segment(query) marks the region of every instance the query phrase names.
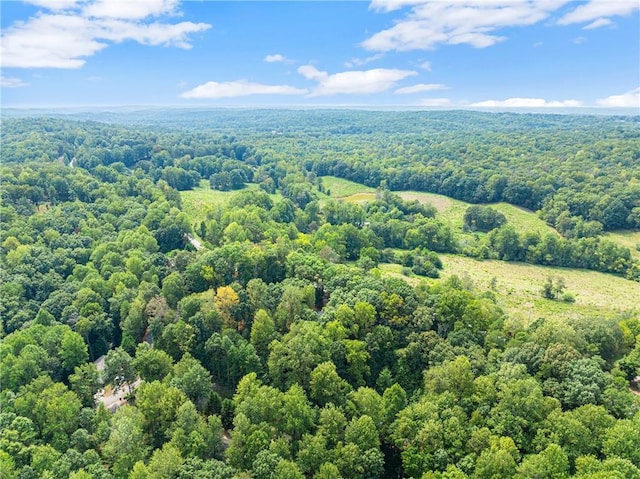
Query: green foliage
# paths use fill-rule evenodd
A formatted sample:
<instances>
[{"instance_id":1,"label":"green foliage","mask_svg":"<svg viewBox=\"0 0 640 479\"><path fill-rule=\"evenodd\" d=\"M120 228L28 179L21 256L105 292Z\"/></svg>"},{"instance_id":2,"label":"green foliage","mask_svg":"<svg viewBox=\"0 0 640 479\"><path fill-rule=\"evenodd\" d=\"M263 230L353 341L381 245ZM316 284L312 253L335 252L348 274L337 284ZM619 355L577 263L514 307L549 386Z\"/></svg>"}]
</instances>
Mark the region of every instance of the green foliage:
<instances>
[{"instance_id":1,"label":"green foliage","mask_svg":"<svg viewBox=\"0 0 640 479\"><path fill-rule=\"evenodd\" d=\"M153 349L146 343L140 343L137 348L135 357L132 362L133 367L143 380L149 382L157 380L162 380L171 372L173 364L172 358L165 352L159 349Z\"/></svg>"},{"instance_id":2,"label":"green foliage","mask_svg":"<svg viewBox=\"0 0 640 479\"><path fill-rule=\"evenodd\" d=\"M308 321L301 321L291 325L291 331L283 336L282 340L276 340L271 343L268 365L270 375L275 384L285 388L293 384L299 384L308 387L313 369L330 358L329 346L330 342L324 335L320 324ZM295 369L290 369L289 364L297 364Z\"/></svg>"},{"instance_id":3,"label":"green foliage","mask_svg":"<svg viewBox=\"0 0 640 479\"><path fill-rule=\"evenodd\" d=\"M640 367L638 340L640 332L632 302L637 295L638 264L636 232L603 233L614 228L638 228L638 124L635 118L445 112L267 111L171 112L158 128L152 113L113 114L107 122L6 118L2 131L3 152L0 251L0 388L0 470L3 477L28 478L331 478L406 477L445 478L639 478L639 399L628 387ZM131 393L115 405L91 361L106 354L103 381ZM551 265L611 272L588 290L582 271L549 272ZM264 135L276 124L283 135ZM526 309L512 298L528 297ZM600 309L584 308L595 297Z\"/></svg>"},{"instance_id":4,"label":"green foliage","mask_svg":"<svg viewBox=\"0 0 640 479\"><path fill-rule=\"evenodd\" d=\"M144 416L136 409L128 406L124 406L118 410L112 419L111 432L103 448L103 454L112 465L112 469L115 476L119 478L122 477L126 478L137 462L145 460L150 450L145 440L143 428Z\"/></svg>"},{"instance_id":5,"label":"green foliage","mask_svg":"<svg viewBox=\"0 0 640 479\"><path fill-rule=\"evenodd\" d=\"M470 206L465 212L463 219L464 223L464 228L473 231L478 231L487 232L502 226L506 223L506 217L501 212L497 211L490 207L484 206Z\"/></svg>"},{"instance_id":6,"label":"green foliage","mask_svg":"<svg viewBox=\"0 0 640 479\"><path fill-rule=\"evenodd\" d=\"M179 362L174 365L172 377L169 383L181 390L197 407L202 412L207 406L209 399L213 392L212 379L210 373L203 367L199 361L187 353Z\"/></svg>"},{"instance_id":7,"label":"green foliage","mask_svg":"<svg viewBox=\"0 0 640 479\"><path fill-rule=\"evenodd\" d=\"M131 356L121 348L117 348L110 351L105 358L104 382L105 382L113 385L116 390L120 389L126 385L131 393L130 385L136 379L136 374Z\"/></svg>"},{"instance_id":8,"label":"green foliage","mask_svg":"<svg viewBox=\"0 0 640 479\"><path fill-rule=\"evenodd\" d=\"M321 407L331 403L335 405L343 405L345 399L351 388L348 382L341 378L336 371L336 367L332 362L328 361L320 364L311 372L310 385L310 397Z\"/></svg>"}]
</instances>

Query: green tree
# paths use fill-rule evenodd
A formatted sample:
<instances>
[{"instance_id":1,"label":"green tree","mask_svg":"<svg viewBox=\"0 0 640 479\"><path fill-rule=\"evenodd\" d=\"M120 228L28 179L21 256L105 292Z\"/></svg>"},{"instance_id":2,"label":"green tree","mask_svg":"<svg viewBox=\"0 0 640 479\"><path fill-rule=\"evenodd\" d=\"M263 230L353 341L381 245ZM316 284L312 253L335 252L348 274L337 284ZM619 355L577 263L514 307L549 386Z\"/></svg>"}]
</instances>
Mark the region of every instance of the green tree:
<instances>
[{"instance_id":1,"label":"green tree","mask_svg":"<svg viewBox=\"0 0 640 479\"><path fill-rule=\"evenodd\" d=\"M140 343L137 348L135 357L132 362L133 367L137 373L144 381L151 382L157 380L162 380L172 371L173 361L171 357L163 350L152 348L146 343Z\"/></svg>"},{"instance_id":2,"label":"green tree","mask_svg":"<svg viewBox=\"0 0 640 479\"><path fill-rule=\"evenodd\" d=\"M346 352L345 357L347 364L347 372L350 382L351 383L357 386L361 386L365 384L369 376L370 370L368 363L370 358L370 356L366 348L366 344L364 341L356 340L344 340L343 342Z\"/></svg>"},{"instance_id":3,"label":"green tree","mask_svg":"<svg viewBox=\"0 0 640 479\"><path fill-rule=\"evenodd\" d=\"M313 479L342 479L338 467L331 463L325 463L320 466L317 473L313 477Z\"/></svg>"},{"instance_id":4,"label":"green tree","mask_svg":"<svg viewBox=\"0 0 640 479\"><path fill-rule=\"evenodd\" d=\"M62 339L60 353L62 360L62 364L67 373L68 374L76 368L76 367L86 363L89 358L87 346L80 335L72 331L66 331Z\"/></svg>"},{"instance_id":5,"label":"green tree","mask_svg":"<svg viewBox=\"0 0 640 479\"><path fill-rule=\"evenodd\" d=\"M304 476L298 467L294 462L287 460L283 459L278 462L275 468L274 473L275 477L283 479L304 479Z\"/></svg>"},{"instance_id":6,"label":"green tree","mask_svg":"<svg viewBox=\"0 0 640 479\"><path fill-rule=\"evenodd\" d=\"M210 373L203 367L199 361L187 353L183 357L173 368L173 376L169 384L176 387L186 394L187 397L193 401L200 411L204 411L213 392L213 382Z\"/></svg>"},{"instance_id":7,"label":"green tree","mask_svg":"<svg viewBox=\"0 0 640 479\"><path fill-rule=\"evenodd\" d=\"M637 446L640 439L640 413L636 413L633 419L629 420L627 419L618 421L612 428L607 431L603 443L603 452L607 458L617 457L631 461L635 466L640 467L640 450Z\"/></svg>"},{"instance_id":8,"label":"green tree","mask_svg":"<svg viewBox=\"0 0 640 479\"><path fill-rule=\"evenodd\" d=\"M575 407L588 404L598 404L602 402L603 394L606 387L610 384L611 380L610 376L603 372L595 360L585 358L575 360L568 365L568 370L566 380L562 383L563 397L563 403L570 407Z\"/></svg>"},{"instance_id":9,"label":"green tree","mask_svg":"<svg viewBox=\"0 0 640 479\"><path fill-rule=\"evenodd\" d=\"M295 439L293 440L299 440L303 434L311 430L314 424L316 415L315 411L309 403L305 393L300 385L294 383L283 396L283 405L280 413L284 418L283 431Z\"/></svg>"},{"instance_id":10,"label":"green tree","mask_svg":"<svg viewBox=\"0 0 640 479\"><path fill-rule=\"evenodd\" d=\"M338 375L335 365L331 361L327 361L318 365L311 373L310 386L310 396L321 408L330 403L339 406L345 404L347 396L351 389L350 385Z\"/></svg>"},{"instance_id":11,"label":"green tree","mask_svg":"<svg viewBox=\"0 0 640 479\"><path fill-rule=\"evenodd\" d=\"M312 370L321 363L329 360L329 341L323 334L321 325L308 321L303 321L292 324L291 329L282 339L273 341L270 346L271 351L268 360L269 373L276 385L286 388L294 384L299 384L306 388L308 387Z\"/></svg>"},{"instance_id":12,"label":"green tree","mask_svg":"<svg viewBox=\"0 0 640 479\"><path fill-rule=\"evenodd\" d=\"M180 406L188 400L185 394L177 388L158 381L154 381L149 383L142 383L136 392L136 405L144 417L144 430L149 436L153 446L157 447L163 443L177 416L177 412Z\"/></svg>"},{"instance_id":13,"label":"green tree","mask_svg":"<svg viewBox=\"0 0 640 479\"><path fill-rule=\"evenodd\" d=\"M275 469L277 465L282 458L278 455L268 450L261 450L256 456L252 464L252 469L256 479L275 479Z\"/></svg>"},{"instance_id":14,"label":"green tree","mask_svg":"<svg viewBox=\"0 0 640 479\"><path fill-rule=\"evenodd\" d=\"M251 343L255 349L257 354L265 364L269 353L269 346L273 340L278 337L273 319L270 316L264 309L259 309L256 313L253 321L250 335Z\"/></svg>"},{"instance_id":15,"label":"green tree","mask_svg":"<svg viewBox=\"0 0 640 479\"><path fill-rule=\"evenodd\" d=\"M96 367L93 363L86 363L76 367L75 366L74 373L69 376L69 381L72 389L85 407L90 407L94 406L94 397L100 388L100 375Z\"/></svg>"},{"instance_id":16,"label":"green tree","mask_svg":"<svg viewBox=\"0 0 640 479\"><path fill-rule=\"evenodd\" d=\"M131 356L123 348L117 348L108 352L105 358L104 381L114 386L116 391L126 385L131 394L131 383L135 381L136 373Z\"/></svg>"},{"instance_id":17,"label":"green tree","mask_svg":"<svg viewBox=\"0 0 640 479\"><path fill-rule=\"evenodd\" d=\"M103 450L104 457L108 460L112 467L113 474L118 478L126 478L136 462L145 460L150 451L146 443L143 428L144 417L136 408L126 405L117 410L113 417L111 427L111 431L108 439L104 445Z\"/></svg>"},{"instance_id":18,"label":"green tree","mask_svg":"<svg viewBox=\"0 0 640 479\"><path fill-rule=\"evenodd\" d=\"M66 450L69 444L69 437L78 427L82 405L76 394L70 391L62 383L55 383L41 392L38 396L29 413L23 415L34 417L34 421L38 426L45 441L60 450Z\"/></svg>"},{"instance_id":19,"label":"green tree","mask_svg":"<svg viewBox=\"0 0 640 479\"><path fill-rule=\"evenodd\" d=\"M184 462L184 458L180 454L179 450L171 444L166 444L160 449L156 449L153 453L148 465L149 477L156 479L174 479L177 477Z\"/></svg>"},{"instance_id":20,"label":"green tree","mask_svg":"<svg viewBox=\"0 0 640 479\"><path fill-rule=\"evenodd\" d=\"M518 468L516 478L539 479L537 478L550 479L561 479L569 477L569 462L566 454L558 444L550 444L547 448L538 454L526 456Z\"/></svg>"},{"instance_id":21,"label":"green tree","mask_svg":"<svg viewBox=\"0 0 640 479\"><path fill-rule=\"evenodd\" d=\"M433 367L426 372L425 377L425 389L427 392L440 393L447 391L453 393L457 400L469 397L474 393L474 377L469 359L463 356L459 356L453 361L449 361L439 366Z\"/></svg>"},{"instance_id":22,"label":"green tree","mask_svg":"<svg viewBox=\"0 0 640 479\"><path fill-rule=\"evenodd\" d=\"M162 294L171 308L175 308L180 300L185 296L185 285L181 275L177 272L173 272L163 279L162 284Z\"/></svg>"},{"instance_id":23,"label":"green tree","mask_svg":"<svg viewBox=\"0 0 640 479\"><path fill-rule=\"evenodd\" d=\"M376 427L376 426L372 418L366 415L364 415L357 418L353 418L351 422L347 425L345 432L345 442L356 444L362 452L372 449L378 449L380 445L380 441Z\"/></svg>"},{"instance_id":24,"label":"green tree","mask_svg":"<svg viewBox=\"0 0 640 479\"><path fill-rule=\"evenodd\" d=\"M476 463L473 477L480 479L505 479L514 477L516 471L517 463L520 457L517 449L511 439L507 437L494 439L490 448L485 449L480 455Z\"/></svg>"},{"instance_id":25,"label":"green tree","mask_svg":"<svg viewBox=\"0 0 640 479\"><path fill-rule=\"evenodd\" d=\"M195 407L191 401L187 401L179 407L174 425L172 426L170 444L174 445L180 452L183 457L198 457L202 459L208 459L220 456L222 449L222 434L223 428L219 417L214 415L210 416L206 419L199 415Z\"/></svg>"}]
</instances>

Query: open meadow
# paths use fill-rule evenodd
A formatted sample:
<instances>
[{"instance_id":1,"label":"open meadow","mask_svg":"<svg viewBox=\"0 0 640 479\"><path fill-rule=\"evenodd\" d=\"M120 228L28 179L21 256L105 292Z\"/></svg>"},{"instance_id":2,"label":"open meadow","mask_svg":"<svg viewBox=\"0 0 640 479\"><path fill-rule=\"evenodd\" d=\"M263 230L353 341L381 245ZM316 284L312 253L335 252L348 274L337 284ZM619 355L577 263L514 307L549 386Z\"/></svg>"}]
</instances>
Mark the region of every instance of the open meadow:
<instances>
[{"instance_id":1,"label":"open meadow","mask_svg":"<svg viewBox=\"0 0 640 479\"><path fill-rule=\"evenodd\" d=\"M216 190L211 188L208 180L201 180L200 185L192 190L182 191L180 192L182 203L182 210L187 214L190 219L192 224L198 224L206 218L207 211L216 205L225 206L234 195L245 190L222 191ZM244 188L250 190L259 190L259 185L250 183ZM273 200L280 195L271 195Z\"/></svg>"},{"instance_id":2,"label":"open meadow","mask_svg":"<svg viewBox=\"0 0 640 479\"><path fill-rule=\"evenodd\" d=\"M588 315L608 317L622 315L639 311L640 283L609 274L579 269L553 267L492 260L481 261L458 255L440 254L443 265L440 278L432 281L442 281L453 275L469 282L477 292L492 291L498 299L498 303L508 315L519 315L531 320L543 317L560 317L565 318ZM563 279L566 286L565 292L573 295L576 303L544 299L541 293L544 282L550 277ZM422 278L418 276L407 277L402 275L400 265L392 264L383 264L379 267L387 274L405 278L411 283L418 283Z\"/></svg>"}]
</instances>

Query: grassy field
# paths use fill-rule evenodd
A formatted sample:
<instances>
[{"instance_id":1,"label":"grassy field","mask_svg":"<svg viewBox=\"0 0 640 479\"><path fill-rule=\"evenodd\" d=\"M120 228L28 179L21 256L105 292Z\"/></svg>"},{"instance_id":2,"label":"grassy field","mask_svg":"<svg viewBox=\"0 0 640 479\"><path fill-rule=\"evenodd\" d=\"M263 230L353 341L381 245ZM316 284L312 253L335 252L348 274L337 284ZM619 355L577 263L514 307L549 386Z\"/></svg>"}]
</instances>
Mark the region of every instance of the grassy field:
<instances>
[{"instance_id":1,"label":"grassy field","mask_svg":"<svg viewBox=\"0 0 640 479\"><path fill-rule=\"evenodd\" d=\"M421 202L432 204L438 211L442 219L449 222L456 232L463 237L472 235L462 231L464 211L472 204L442 195L431 193L412 191L399 191L394 192L406 200L417 200ZM542 220L532 211L502 202L490 204L491 207L503 213L507 219L507 222L513 225L517 231L537 231L543 236L549 233L558 234L556 230ZM321 195L323 200L329 197L356 203L364 203L375 199L375 189L355 182L331 176L326 176L321 178L326 189L330 190L330 196ZM634 258L640 259L640 251L636 250L636 245L640 244L640 231L620 231L607 233L605 237L621 245L629 248Z\"/></svg>"},{"instance_id":2,"label":"grassy field","mask_svg":"<svg viewBox=\"0 0 640 479\"><path fill-rule=\"evenodd\" d=\"M640 243L640 231L620 230L622 231L618 231L606 233L605 238L606 238L630 249L633 257L640 260L640 251L636 248Z\"/></svg>"},{"instance_id":3,"label":"grassy field","mask_svg":"<svg viewBox=\"0 0 640 479\"><path fill-rule=\"evenodd\" d=\"M351 195L344 198L343 197L344 201L352 203L366 203L370 201L374 201L376 194L369 192L362 192L360 193L356 193Z\"/></svg>"},{"instance_id":4,"label":"grassy field","mask_svg":"<svg viewBox=\"0 0 640 479\"><path fill-rule=\"evenodd\" d=\"M211 189L208 180L201 180L200 186L190 190L180 192L182 201L182 209L189 217L192 223L198 224L206 218L207 210L211 207L216 204L226 205L230 198L242 190L229 191L227 192ZM258 184L248 184L245 189L254 190L259 190ZM273 200L280 195L271 195Z\"/></svg>"},{"instance_id":5,"label":"grassy field","mask_svg":"<svg viewBox=\"0 0 640 479\"><path fill-rule=\"evenodd\" d=\"M464 214L466 210L471 204L441 195L421 192L407 191L408 192L397 192L404 200L417 200L421 202L432 204L438 210L441 218L447 219L456 230L462 231ZM558 234L555 229L548 225L533 212L507 203L502 202L487 205L504 214L508 223L512 224L518 231L536 231L543 235L549 233Z\"/></svg>"},{"instance_id":6,"label":"grassy field","mask_svg":"<svg viewBox=\"0 0 640 479\"><path fill-rule=\"evenodd\" d=\"M360 193L375 193L375 188L371 188L361 184L333 176L323 176L322 181L326 192L328 189L331 198L345 198Z\"/></svg>"},{"instance_id":7,"label":"grassy field","mask_svg":"<svg viewBox=\"0 0 640 479\"><path fill-rule=\"evenodd\" d=\"M448 221L457 231L462 232L464 211L472 204L442 195L415 191L401 191L394 192L406 200L417 200L425 203L429 203L436 207L441 217ZM375 200L375 189L355 182L331 176L322 177L324 188L330 192L330 197L356 203L362 203ZM556 231L542 220L536 216L534 212L505 203L495 203L490 206L503 213L509 222L519 231L538 231L543 235L550 232L557 235Z\"/></svg>"},{"instance_id":8,"label":"grassy field","mask_svg":"<svg viewBox=\"0 0 640 479\"><path fill-rule=\"evenodd\" d=\"M439 281L454 275L470 280L476 291L494 290L500 305L509 316L518 315L527 320L534 320L541 317L552 317L569 318L574 316L591 315L606 317L615 316L630 311L639 312L640 284L620 277L592 271L564 268L558 268L499 261L479 261L462 256L445 254L440 256L444 266ZM575 303L549 300L542 298L540 291L545 281L549 276L563 278L566 285L566 292L575 295ZM402 277L400 265L382 264L381 269L387 274ZM416 283L422 278L412 277L407 280L412 283ZM492 279L495 278L495 289L491 288Z\"/></svg>"}]
</instances>

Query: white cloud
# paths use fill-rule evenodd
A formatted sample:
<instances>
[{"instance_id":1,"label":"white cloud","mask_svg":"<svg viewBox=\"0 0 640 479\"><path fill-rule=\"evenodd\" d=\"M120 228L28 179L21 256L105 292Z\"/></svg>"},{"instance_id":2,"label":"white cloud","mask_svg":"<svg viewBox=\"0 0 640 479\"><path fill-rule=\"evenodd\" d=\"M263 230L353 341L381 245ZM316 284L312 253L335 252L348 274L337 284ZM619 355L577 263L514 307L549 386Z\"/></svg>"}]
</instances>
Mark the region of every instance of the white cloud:
<instances>
[{"instance_id":1,"label":"white cloud","mask_svg":"<svg viewBox=\"0 0 640 479\"><path fill-rule=\"evenodd\" d=\"M55 11L73 8L78 4L78 0L22 0L28 3L36 6L43 7Z\"/></svg>"},{"instance_id":2,"label":"white cloud","mask_svg":"<svg viewBox=\"0 0 640 479\"><path fill-rule=\"evenodd\" d=\"M557 23L563 25L578 23L589 22L606 19L613 16L623 16L628 15L640 9L640 3L636 0L592 0L582 4L570 12L564 15ZM597 25L602 26L603 24Z\"/></svg>"},{"instance_id":3,"label":"white cloud","mask_svg":"<svg viewBox=\"0 0 640 479\"><path fill-rule=\"evenodd\" d=\"M431 72L432 68L431 62L427 61L424 61L418 65L419 67L420 68L428 72Z\"/></svg>"},{"instance_id":4,"label":"white cloud","mask_svg":"<svg viewBox=\"0 0 640 479\"><path fill-rule=\"evenodd\" d=\"M419 102L419 106L430 107L451 107L456 106L452 100L448 98L427 98L429 99L424 99Z\"/></svg>"},{"instance_id":5,"label":"white cloud","mask_svg":"<svg viewBox=\"0 0 640 479\"><path fill-rule=\"evenodd\" d=\"M576 37L573 41L573 43L579 45L585 43L587 40L587 38L583 36L578 36L580 37Z\"/></svg>"},{"instance_id":6,"label":"white cloud","mask_svg":"<svg viewBox=\"0 0 640 479\"><path fill-rule=\"evenodd\" d=\"M0 41L2 67L31 68L79 68L85 64L87 58L106 48L113 42L132 40L145 45L155 45L174 46L185 49L190 48L189 35L210 28L208 24L191 22L167 23L145 20L151 16L174 14L177 4L176 0L149 0L133 2L97 0L81 7L70 2L65 3L74 9L50 13L39 13L24 22L17 22L3 31ZM63 3L56 1L55 6Z\"/></svg>"},{"instance_id":7,"label":"white cloud","mask_svg":"<svg viewBox=\"0 0 640 479\"><path fill-rule=\"evenodd\" d=\"M360 71L348 71L330 75L326 72L320 71L311 65L304 65L298 68L298 72L307 79L319 82L311 92L309 96L320 96L340 94L364 94L379 93L390 89L396 85L396 83L408 77L418 74L414 71L395 69L375 69Z\"/></svg>"},{"instance_id":8,"label":"white cloud","mask_svg":"<svg viewBox=\"0 0 640 479\"><path fill-rule=\"evenodd\" d=\"M363 58L354 58L344 63L345 67L350 68L357 66L359 67L380 59L384 57L384 54L376 54L371 56Z\"/></svg>"},{"instance_id":9,"label":"white cloud","mask_svg":"<svg viewBox=\"0 0 640 479\"><path fill-rule=\"evenodd\" d=\"M180 97L185 98L226 98L247 96L254 95L299 95L307 93L307 90L285 85L268 85L250 82L245 80L239 80L227 82L217 82L211 81L198 86L193 89L181 94Z\"/></svg>"},{"instance_id":10,"label":"white cloud","mask_svg":"<svg viewBox=\"0 0 640 479\"><path fill-rule=\"evenodd\" d=\"M292 61L291 60L284 56L280 54L270 54L265 56L263 60L266 62L271 63L280 62L285 63L289 63Z\"/></svg>"},{"instance_id":11,"label":"white cloud","mask_svg":"<svg viewBox=\"0 0 640 479\"><path fill-rule=\"evenodd\" d=\"M116 19L108 19L100 22L100 28L96 30L96 35L100 38L119 43L126 40L133 40L144 45L154 45L173 46L185 49L190 49L191 45L189 41L188 35L194 32L206 30L209 26L205 24L197 24L190 22L183 22L176 24L153 23L149 24L137 23Z\"/></svg>"},{"instance_id":12,"label":"white cloud","mask_svg":"<svg viewBox=\"0 0 640 479\"><path fill-rule=\"evenodd\" d=\"M84 63L83 58L90 56L105 48L107 44L95 40L90 32L91 27L90 22L80 16L64 15L47 15L36 16L23 23L15 24L5 31L1 39L3 53L2 58L2 66L7 67L20 67L24 68L39 67L66 68L80 68Z\"/></svg>"},{"instance_id":13,"label":"white cloud","mask_svg":"<svg viewBox=\"0 0 640 479\"><path fill-rule=\"evenodd\" d=\"M114 0L97 0L83 8L83 15L89 17L137 20L146 18L150 16L171 15L176 14L179 0L138 0L134 1Z\"/></svg>"},{"instance_id":14,"label":"white cloud","mask_svg":"<svg viewBox=\"0 0 640 479\"><path fill-rule=\"evenodd\" d=\"M409 13L390 28L376 33L361 44L365 49L376 51L400 51L432 49L442 44L467 44L477 48L486 48L506 39L506 37L495 34L496 30L508 27L533 25L549 17L552 13L570 0L500 0L443 2L439 0L424 0L420 2L409 0L401 0L389 2L376 0L370 5L374 10L388 12L404 6L413 5Z\"/></svg>"},{"instance_id":15,"label":"white cloud","mask_svg":"<svg viewBox=\"0 0 640 479\"><path fill-rule=\"evenodd\" d=\"M328 78L328 73L320 71L312 65L304 65L299 67L297 71L307 79L310 80L320 80Z\"/></svg>"},{"instance_id":16,"label":"white cloud","mask_svg":"<svg viewBox=\"0 0 640 479\"><path fill-rule=\"evenodd\" d=\"M388 12L392 11L408 6L417 5L422 3L426 0L372 0L370 5L370 9L380 12Z\"/></svg>"},{"instance_id":17,"label":"white cloud","mask_svg":"<svg viewBox=\"0 0 640 479\"><path fill-rule=\"evenodd\" d=\"M417 84L415 85L400 88L394 91L394 94L411 94L423 92L427 91L444 90L451 88L447 85L441 84Z\"/></svg>"},{"instance_id":18,"label":"white cloud","mask_svg":"<svg viewBox=\"0 0 640 479\"><path fill-rule=\"evenodd\" d=\"M497 107L520 108L549 108L572 107L579 107L583 106L582 102L577 100L549 101L539 98L512 98L504 100L488 100L469 104L470 106L477 107L485 107L492 108Z\"/></svg>"},{"instance_id":19,"label":"white cloud","mask_svg":"<svg viewBox=\"0 0 640 479\"><path fill-rule=\"evenodd\" d=\"M601 99L596 100L596 104L599 106L608 107L619 107L640 108L640 87L620 95L615 95L611 96Z\"/></svg>"},{"instance_id":20,"label":"white cloud","mask_svg":"<svg viewBox=\"0 0 640 479\"><path fill-rule=\"evenodd\" d=\"M604 26L608 26L613 24L613 23L610 19L602 18L598 18L591 23L583 27L584 30L589 30L599 28Z\"/></svg>"},{"instance_id":21,"label":"white cloud","mask_svg":"<svg viewBox=\"0 0 640 479\"><path fill-rule=\"evenodd\" d=\"M20 79L21 78L16 78L6 77L0 76L0 87L5 88L17 88L26 86L29 84Z\"/></svg>"}]
</instances>

